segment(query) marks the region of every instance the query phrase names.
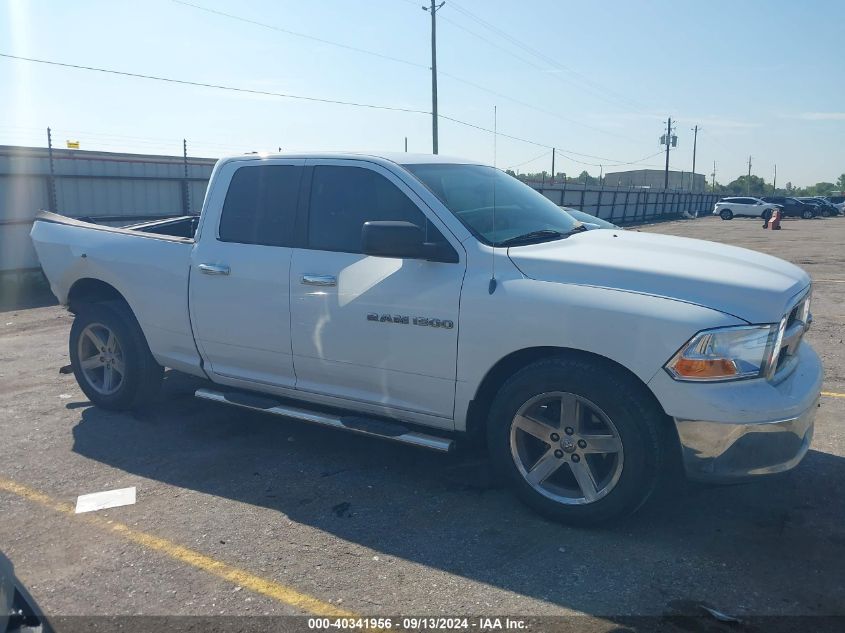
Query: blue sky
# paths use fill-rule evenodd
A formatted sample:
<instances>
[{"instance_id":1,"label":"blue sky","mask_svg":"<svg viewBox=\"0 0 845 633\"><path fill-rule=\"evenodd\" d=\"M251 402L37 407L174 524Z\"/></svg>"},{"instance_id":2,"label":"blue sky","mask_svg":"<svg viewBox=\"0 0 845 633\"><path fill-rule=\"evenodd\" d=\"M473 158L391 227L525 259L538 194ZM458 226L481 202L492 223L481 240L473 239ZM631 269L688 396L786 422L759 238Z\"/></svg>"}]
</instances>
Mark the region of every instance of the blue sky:
<instances>
[{"instance_id":1,"label":"blue sky","mask_svg":"<svg viewBox=\"0 0 845 633\"><path fill-rule=\"evenodd\" d=\"M761 0L569 2L554 1L449 0L438 14L439 105L441 114L491 129L495 105L499 132L561 149L555 167L569 174L629 169L612 165L656 154L667 114L676 119L679 147L671 153L671 167L688 171L692 163L692 126L699 124L697 171L709 175L716 160L717 180L724 183L746 172L749 153L753 172L770 180L776 163L780 185L834 181L845 169L845 37L845 2ZM389 60L213 14L169 0L123 1L0 0L0 53L274 92L430 110L430 21L415 0L186 0L195 4L283 29L400 59ZM157 82L54 67L0 58L0 144L42 145L47 124L55 130L57 144L78 139L84 149L180 154L182 138L187 138L191 155L213 156L249 150L402 150L407 135L410 151L431 152L431 116L342 106ZM440 152L494 162L494 139L490 133L444 120L440 124ZM496 165L533 172L552 168L549 149L500 136L496 143ZM662 168L663 156L653 156L640 165Z\"/></svg>"}]
</instances>

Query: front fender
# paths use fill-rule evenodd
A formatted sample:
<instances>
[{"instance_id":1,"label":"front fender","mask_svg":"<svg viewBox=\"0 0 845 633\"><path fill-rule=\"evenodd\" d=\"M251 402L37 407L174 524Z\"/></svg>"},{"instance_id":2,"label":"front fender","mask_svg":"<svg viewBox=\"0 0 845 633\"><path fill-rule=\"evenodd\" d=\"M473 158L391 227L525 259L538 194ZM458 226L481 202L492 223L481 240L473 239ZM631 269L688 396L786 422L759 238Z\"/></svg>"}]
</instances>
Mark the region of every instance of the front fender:
<instances>
[{"instance_id":1,"label":"front fender","mask_svg":"<svg viewBox=\"0 0 845 633\"><path fill-rule=\"evenodd\" d=\"M456 430L465 430L467 409L488 371L502 359L523 349L546 347L580 350L606 358L625 367L646 384L690 337L702 329L745 324L736 317L694 304L627 291L533 280L515 276L499 283L495 293L489 295L486 285L474 280L465 281L461 304L461 324L457 367Z\"/></svg>"}]
</instances>

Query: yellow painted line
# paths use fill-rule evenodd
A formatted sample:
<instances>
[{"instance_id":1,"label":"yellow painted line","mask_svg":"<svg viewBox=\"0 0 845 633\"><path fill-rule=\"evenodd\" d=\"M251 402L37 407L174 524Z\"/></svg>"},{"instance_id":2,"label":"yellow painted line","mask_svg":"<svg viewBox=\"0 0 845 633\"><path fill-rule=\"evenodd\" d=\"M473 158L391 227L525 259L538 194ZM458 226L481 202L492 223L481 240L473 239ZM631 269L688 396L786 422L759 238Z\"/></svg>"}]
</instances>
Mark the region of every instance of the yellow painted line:
<instances>
[{"instance_id":1,"label":"yellow painted line","mask_svg":"<svg viewBox=\"0 0 845 633\"><path fill-rule=\"evenodd\" d=\"M845 393L829 392L822 391L821 394L823 396L837 398L845 398Z\"/></svg>"},{"instance_id":2,"label":"yellow painted line","mask_svg":"<svg viewBox=\"0 0 845 633\"><path fill-rule=\"evenodd\" d=\"M358 617L358 614L340 609L331 604L271 580L266 579L170 541L132 528L124 524L93 515L76 515L73 505L58 501L38 491L12 481L0 477L0 490L13 494L52 510L116 534L147 549L155 551L231 583L245 588L305 612L321 616L340 617Z\"/></svg>"}]
</instances>

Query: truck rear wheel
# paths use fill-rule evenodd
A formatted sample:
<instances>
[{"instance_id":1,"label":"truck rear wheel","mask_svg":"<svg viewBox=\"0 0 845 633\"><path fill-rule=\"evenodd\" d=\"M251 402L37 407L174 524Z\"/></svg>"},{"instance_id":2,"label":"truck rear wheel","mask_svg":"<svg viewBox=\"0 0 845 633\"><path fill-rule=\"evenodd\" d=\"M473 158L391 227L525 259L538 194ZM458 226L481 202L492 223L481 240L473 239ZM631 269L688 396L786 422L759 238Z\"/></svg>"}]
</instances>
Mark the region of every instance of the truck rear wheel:
<instances>
[{"instance_id":1,"label":"truck rear wheel","mask_svg":"<svg viewBox=\"0 0 845 633\"><path fill-rule=\"evenodd\" d=\"M118 410L131 409L149 401L157 392L162 381L163 369L153 358L139 325L128 307L118 302L84 304L78 311L70 331L69 350L73 371L79 386L92 403L105 409Z\"/></svg>"},{"instance_id":2,"label":"truck rear wheel","mask_svg":"<svg viewBox=\"0 0 845 633\"><path fill-rule=\"evenodd\" d=\"M576 525L593 525L631 513L641 506L654 491L667 456L669 441L661 428L662 412L636 381L614 366L580 358L561 358L538 361L517 372L503 385L492 406L488 424L488 445L494 464L510 482L518 496L528 505L552 519Z\"/></svg>"}]
</instances>

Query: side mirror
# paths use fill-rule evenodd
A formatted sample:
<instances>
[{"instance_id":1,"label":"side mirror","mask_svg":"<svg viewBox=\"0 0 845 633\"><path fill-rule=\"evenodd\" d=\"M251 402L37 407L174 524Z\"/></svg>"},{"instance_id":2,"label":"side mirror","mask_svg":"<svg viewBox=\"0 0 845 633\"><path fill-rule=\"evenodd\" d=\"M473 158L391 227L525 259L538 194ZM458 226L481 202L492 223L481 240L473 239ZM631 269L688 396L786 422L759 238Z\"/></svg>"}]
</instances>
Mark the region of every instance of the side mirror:
<instances>
[{"instance_id":1,"label":"side mirror","mask_svg":"<svg viewBox=\"0 0 845 633\"><path fill-rule=\"evenodd\" d=\"M366 221L362 228L362 250L364 254L375 256L403 258L422 258L424 249L424 235L422 230L417 226L409 222L401 221Z\"/></svg>"},{"instance_id":2,"label":"side mirror","mask_svg":"<svg viewBox=\"0 0 845 633\"><path fill-rule=\"evenodd\" d=\"M362 227L362 252L367 255L383 257L388 257L412 259L423 259L442 262L455 263L459 261L458 256L448 243L426 243L423 230L415 224L404 221L366 221Z\"/></svg>"}]
</instances>

